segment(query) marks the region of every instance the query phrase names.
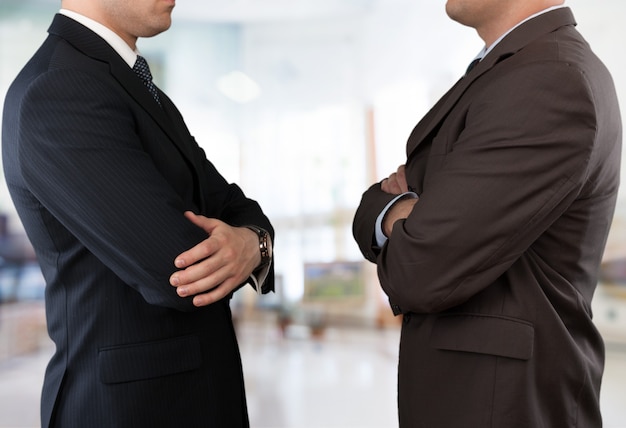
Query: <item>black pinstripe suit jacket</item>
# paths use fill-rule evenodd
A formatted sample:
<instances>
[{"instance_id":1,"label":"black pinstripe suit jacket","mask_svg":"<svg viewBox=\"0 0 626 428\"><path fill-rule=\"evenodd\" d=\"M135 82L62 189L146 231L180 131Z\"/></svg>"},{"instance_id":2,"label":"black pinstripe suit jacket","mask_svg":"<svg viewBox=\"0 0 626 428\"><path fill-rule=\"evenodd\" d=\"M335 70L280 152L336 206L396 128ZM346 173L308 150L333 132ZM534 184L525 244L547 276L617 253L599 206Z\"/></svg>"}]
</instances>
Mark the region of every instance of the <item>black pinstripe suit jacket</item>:
<instances>
[{"instance_id":1,"label":"black pinstripe suit jacket","mask_svg":"<svg viewBox=\"0 0 626 428\"><path fill-rule=\"evenodd\" d=\"M56 15L46 40L10 87L5 102L2 136L5 176L16 208L37 254L47 284L46 303L49 333L57 348L46 372L42 402L42 427L235 427L248 425L240 358L227 300L202 308L195 308L189 299L179 298L168 282L176 255L206 238L206 234L182 216L187 209L237 225L254 224L272 231L271 225L256 202L246 198L238 186L226 183L191 136L174 104L161 92L161 109L129 67L103 39L68 17ZM273 276L270 272L263 291L273 288Z\"/></svg>"}]
</instances>

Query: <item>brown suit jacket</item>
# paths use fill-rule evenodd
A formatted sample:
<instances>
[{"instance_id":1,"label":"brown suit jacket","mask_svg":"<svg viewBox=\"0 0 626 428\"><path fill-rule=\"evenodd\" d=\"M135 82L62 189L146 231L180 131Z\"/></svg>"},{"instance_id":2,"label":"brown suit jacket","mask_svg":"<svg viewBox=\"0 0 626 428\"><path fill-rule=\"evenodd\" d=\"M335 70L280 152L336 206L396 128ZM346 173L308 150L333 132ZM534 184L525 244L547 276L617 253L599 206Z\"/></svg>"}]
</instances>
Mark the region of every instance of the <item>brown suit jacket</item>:
<instances>
[{"instance_id":1,"label":"brown suit jacket","mask_svg":"<svg viewBox=\"0 0 626 428\"><path fill-rule=\"evenodd\" d=\"M407 143L407 182L421 197L407 220L396 223L388 242L380 250L372 243L375 219L392 196L381 191L378 183L365 192L354 221L354 235L365 257L377 264L380 281L396 312L404 314L399 365L399 424L406 427L479 428L601 427L598 398L604 359L603 341L592 322L591 301L596 286L599 267L614 209L618 187L621 140L620 113L611 76L575 28L574 17L568 8L552 11L528 21L506 36L470 73L459 81L416 126Z\"/></svg>"}]
</instances>

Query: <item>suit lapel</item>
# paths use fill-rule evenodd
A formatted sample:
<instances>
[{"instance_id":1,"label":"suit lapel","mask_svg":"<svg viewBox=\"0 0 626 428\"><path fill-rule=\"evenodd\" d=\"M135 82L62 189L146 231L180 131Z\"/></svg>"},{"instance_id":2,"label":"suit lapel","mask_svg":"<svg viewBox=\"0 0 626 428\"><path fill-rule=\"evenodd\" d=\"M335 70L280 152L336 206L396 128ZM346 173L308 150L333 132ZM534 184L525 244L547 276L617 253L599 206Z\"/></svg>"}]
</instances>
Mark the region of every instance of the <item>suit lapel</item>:
<instances>
[{"instance_id":1,"label":"suit lapel","mask_svg":"<svg viewBox=\"0 0 626 428\"><path fill-rule=\"evenodd\" d=\"M176 123L177 115L166 114L167 108L161 108L154 100L141 81L127 64L108 43L92 31L81 24L63 15L57 14L50 27L49 32L66 40L87 56L109 64L111 74L128 93L133 98L142 106L153 119L156 125L160 127L177 147L186 159L196 168L193 152L184 123ZM160 93L161 98L166 98L161 92ZM171 109L176 107L167 107Z\"/></svg>"},{"instance_id":2,"label":"suit lapel","mask_svg":"<svg viewBox=\"0 0 626 428\"><path fill-rule=\"evenodd\" d=\"M486 73L498 63L513 55L539 36L555 30L563 25L576 25L575 20L569 8L562 8L544 14L528 21L518 27L508 35L465 76L458 81L437 103L417 125L412 132L407 144L407 157L411 155L422 142L429 140L429 136L436 131L447 116L474 81Z\"/></svg>"}]
</instances>

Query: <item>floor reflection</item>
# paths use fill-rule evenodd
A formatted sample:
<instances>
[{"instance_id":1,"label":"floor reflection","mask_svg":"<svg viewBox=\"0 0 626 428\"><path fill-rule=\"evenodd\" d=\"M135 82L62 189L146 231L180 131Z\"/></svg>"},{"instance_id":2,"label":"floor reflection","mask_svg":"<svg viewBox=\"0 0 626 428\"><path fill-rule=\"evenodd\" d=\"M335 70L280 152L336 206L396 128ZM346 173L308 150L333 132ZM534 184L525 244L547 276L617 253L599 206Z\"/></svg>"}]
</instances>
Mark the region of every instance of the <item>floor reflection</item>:
<instances>
[{"instance_id":1,"label":"floor reflection","mask_svg":"<svg viewBox=\"0 0 626 428\"><path fill-rule=\"evenodd\" d=\"M396 328L375 329L363 328L327 328L321 336L313 336L307 328L302 326L291 326L284 333L272 322L257 319L237 324L246 380L251 425L255 428L387 428L397 427L396 406L396 370L399 333ZM42 336L37 350L16 356L0 358L0 428L39 427L38 410L39 392L44 369L51 351L51 345L43 333L32 327L30 331ZM626 344L607 343L607 360L602 393L602 407L606 428L626 428L626 410L623 399L626 388ZM0 309L0 340L5 340L0 345L6 347L6 333L11 323L11 312L18 309L18 305L3 305ZM39 307L20 307L21 314L28 310L40 317Z\"/></svg>"}]
</instances>

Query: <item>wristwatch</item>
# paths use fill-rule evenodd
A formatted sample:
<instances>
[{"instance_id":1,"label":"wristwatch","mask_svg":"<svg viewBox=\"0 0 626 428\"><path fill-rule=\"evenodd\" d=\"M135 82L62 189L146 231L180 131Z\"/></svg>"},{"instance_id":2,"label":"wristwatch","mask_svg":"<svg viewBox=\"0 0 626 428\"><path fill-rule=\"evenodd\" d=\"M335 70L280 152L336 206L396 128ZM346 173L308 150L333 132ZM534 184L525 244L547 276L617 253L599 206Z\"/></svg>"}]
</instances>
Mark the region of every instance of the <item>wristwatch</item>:
<instances>
[{"instance_id":1,"label":"wristwatch","mask_svg":"<svg viewBox=\"0 0 626 428\"><path fill-rule=\"evenodd\" d=\"M270 263L272 258L272 246L271 239L267 231L259 227L252 225L246 225L245 227L257 233L259 240L259 247L261 258L261 262L254 271L267 267Z\"/></svg>"}]
</instances>

